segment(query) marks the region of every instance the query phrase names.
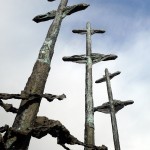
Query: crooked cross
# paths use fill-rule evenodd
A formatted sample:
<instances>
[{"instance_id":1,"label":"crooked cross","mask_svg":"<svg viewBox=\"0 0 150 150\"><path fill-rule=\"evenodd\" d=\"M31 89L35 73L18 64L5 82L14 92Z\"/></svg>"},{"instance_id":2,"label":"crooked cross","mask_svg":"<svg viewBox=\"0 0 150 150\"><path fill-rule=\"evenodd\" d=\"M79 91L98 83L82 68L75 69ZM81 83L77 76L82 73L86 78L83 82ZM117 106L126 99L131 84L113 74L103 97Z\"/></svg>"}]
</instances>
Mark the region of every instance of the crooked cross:
<instances>
[{"instance_id":1,"label":"crooked cross","mask_svg":"<svg viewBox=\"0 0 150 150\"><path fill-rule=\"evenodd\" d=\"M85 4L80 4L72 6L67 6L68 0L61 0L57 10L52 11L47 13L47 14L37 16L33 19L35 22L39 22L46 21L52 19L54 19L48 31L47 35L43 44L40 50L38 58L33 68L32 74L29 78L27 83L24 89L21 93L21 95L26 95L28 98L28 95L42 95L45 87L46 82L50 69L50 65L54 51L55 44L58 36L62 21L66 16L76 12L79 11L86 9L89 5ZM41 98L35 98L34 100L30 101L30 97L29 99L23 100L22 101L20 105L19 109L12 127L16 131L25 131L32 127L36 118L40 106L41 100ZM30 135L26 137L18 138L15 134L11 135L11 132L5 136L5 145L6 149L28 149L28 147L30 140L31 136ZM51 2L55 0L47 0Z\"/></svg>"},{"instance_id":2,"label":"crooked cross","mask_svg":"<svg viewBox=\"0 0 150 150\"><path fill-rule=\"evenodd\" d=\"M93 101L92 78L92 68L93 64L97 63L101 61L113 60L117 58L117 56L111 54L107 55L95 53L92 53L91 42L91 35L95 34L96 33L103 33L106 31L102 30L95 30L91 29L91 26L89 22L88 22L86 26L86 29L80 30L74 30L71 32L81 34L86 34L86 54L84 55L76 55L67 57L63 57L63 60L66 61L70 61L75 62L81 64L85 64L86 66L85 92L85 133L84 140L85 144L89 144L94 145L94 116L93 105ZM89 148L85 148L85 150L90 150Z\"/></svg>"},{"instance_id":3,"label":"crooked cross","mask_svg":"<svg viewBox=\"0 0 150 150\"><path fill-rule=\"evenodd\" d=\"M119 136L117 124L116 116L115 114L125 106L131 104L132 104L135 102L131 100L125 101L114 100L113 97L111 86L110 80L121 73L122 72L116 71L118 72L112 73L112 74L108 72L108 69L105 69L105 75L101 78L95 81L95 83L101 83L106 81L107 89L108 94L109 102L105 103L100 106L94 108L95 113L97 111L105 113L110 113L112 126L113 138L114 142L115 150L119 150L121 149L120 147Z\"/></svg>"}]
</instances>

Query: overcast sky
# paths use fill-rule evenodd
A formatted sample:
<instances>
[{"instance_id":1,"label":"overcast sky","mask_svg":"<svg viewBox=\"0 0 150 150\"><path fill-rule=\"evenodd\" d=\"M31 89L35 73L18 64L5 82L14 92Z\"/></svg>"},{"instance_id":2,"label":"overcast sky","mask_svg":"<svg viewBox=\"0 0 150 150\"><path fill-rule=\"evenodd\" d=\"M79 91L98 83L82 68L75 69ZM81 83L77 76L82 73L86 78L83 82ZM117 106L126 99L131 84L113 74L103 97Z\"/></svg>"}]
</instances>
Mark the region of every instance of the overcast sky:
<instances>
[{"instance_id":1,"label":"overcast sky","mask_svg":"<svg viewBox=\"0 0 150 150\"><path fill-rule=\"evenodd\" d=\"M109 54L111 53L119 56L115 61L102 62L93 66L93 87L94 107L108 101L108 98L105 83L95 85L95 81L103 76L105 68L108 68L110 72L121 71L120 75L111 80L114 99L125 100L134 100L134 104L127 107L117 113L117 119L120 138L121 150L149 150L150 146L149 142L150 136L150 132L149 128L150 124L150 91L150 71L149 67L150 61L149 51L150 47L150 0L127 0L123 1L117 0L69 0L68 5L78 4L83 2L91 5L86 10L67 17L63 20L60 33L55 47L55 51L51 66L51 70L46 84L45 93L58 94L66 93L67 98L63 101L56 101L49 103L43 98L39 113L40 116L46 116L50 119L58 120L68 128L73 135L83 142L84 138L84 127L85 81L85 67L86 66L62 61L62 56L70 56L78 54L85 54L85 36L71 33L72 29L84 29L87 21L90 21L93 29L103 29L107 31L104 35L92 35L92 51L98 53ZM0 2L0 19L1 17L0 29L0 93L20 93L24 88L28 78L32 72L32 68L37 58L40 49L44 40L51 21L37 24L31 20L37 15L56 9L61 0L56 0L56 2L50 3L45 0L28 0L24 1L14 0L5 0ZM110 119L110 115L99 113L95 113L95 137L96 145L106 145L110 150L114 150L111 124ZM32 138L29 148L29 150L50 150L64 150L61 146L57 145L57 140L49 135L39 140ZM6 112L0 107L0 126L7 124L12 125L15 115ZM19 100L10 100L6 103L11 103L18 108L19 104ZM83 150L82 146L68 146L73 150Z\"/></svg>"}]
</instances>

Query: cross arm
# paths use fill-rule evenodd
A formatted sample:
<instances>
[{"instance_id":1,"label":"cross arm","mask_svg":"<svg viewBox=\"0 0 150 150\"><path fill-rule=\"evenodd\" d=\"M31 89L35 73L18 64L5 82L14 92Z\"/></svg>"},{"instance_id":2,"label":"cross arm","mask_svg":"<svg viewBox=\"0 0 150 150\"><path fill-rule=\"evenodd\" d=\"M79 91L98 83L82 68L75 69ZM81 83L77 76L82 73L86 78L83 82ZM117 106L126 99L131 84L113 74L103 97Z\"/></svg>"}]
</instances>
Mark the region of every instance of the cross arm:
<instances>
[{"instance_id":1,"label":"cross arm","mask_svg":"<svg viewBox=\"0 0 150 150\"><path fill-rule=\"evenodd\" d=\"M123 108L128 105L130 105L134 103L134 101L132 100L123 101L117 100L113 100L114 110L115 108L115 113L116 113ZM110 113L110 104L111 103L108 102L104 103L100 106L96 107L94 107L94 112L96 112L96 111L108 114Z\"/></svg>"},{"instance_id":2,"label":"cross arm","mask_svg":"<svg viewBox=\"0 0 150 150\"><path fill-rule=\"evenodd\" d=\"M85 64L87 59L86 56L87 55L74 55L72 56L66 56L62 58L64 62L65 61L70 61L81 64Z\"/></svg>"},{"instance_id":3,"label":"cross arm","mask_svg":"<svg viewBox=\"0 0 150 150\"><path fill-rule=\"evenodd\" d=\"M33 18L33 22L34 21L37 23L50 20L55 18L56 12L54 9L53 11L51 11L45 14L39 15Z\"/></svg>"},{"instance_id":4,"label":"cross arm","mask_svg":"<svg viewBox=\"0 0 150 150\"><path fill-rule=\"evenodd\" d=\"M87 30L83 30L85 29L81 30L83 29L79 30L72 30L73 33L84 34L88 33L87 32Z\"/></svg>"},{"instance_id":5,"label":"cross arm","mask_svg":"<svg viewBox=\"0 0 150 150\"><path fill-rule=\"evenodd\" d=\"M3 103L3 102L0 98L0 106L3 107L6 112L8 112L17 113L18 111L18 109L12 106L14 105L10 104L7 104Z\"/></svg>"},{"instance_id":6,"label":"cross arm","mask_svg":"<svg viewBox=\"0 0 150 150\"><path fill-rule=\"evenodd\" d=\"M65 17L66 15L70 15L76 12L86 9L89 5L87 4L76 4L78 5L68 6L67 7L63 9L63 16L61 17ZM49 12L48 13L39 15L33 18L33 22L34 21L37 23L47 21L55 18L56 14L57 11L55 10L53 10Z\"/></svg>"},{"instance_id":7,"label":"cross arm","mask_svg":"<svg viewBox=\"0 0 150 150\"><path fill-rule=\"evenodd\" d=\"M50 2L56 1L54 0L47 0Z\"/></svg>"},{"instance_id":8,"label":"cross arm","mask_svg":"<svg viewBox=\"0 0 150 150\"><path fill-rule=\"evenodd\" d=\"M93 63L93 64L97 63L101 61L105 61L114 60L118 57L117 56L113 54L109 54L107 55L96 53L92 53L91 55Z\"/></svg>"},{"instance_id":9,"label":"cross arm","mask_svg":"<svg viewBox=\"0 0 150 150\"><path fill-rule=\"evenodd\" d=\"M120 74L122 72L118 71L116 72L115 72L111 74L109 74L109 78L111 79L116 76ZM106 76L104 76L104 77L99 79L94 82L96 83L101 83L106 81Z\"/></svg>"},{"instance_id":10,"label":"cross arm","mask_svg":"<svg viewBox=\"0 0 150 150\"><path fill-rule=\"evenodd\" d=\"M83 3L81 4L74 5L72 6L68 6L63 10L65 15L70 15L76 12L84 10L90 5Z\"/></svg>"},{"instance_id":11,"label":"cross arm","mask_svg":"<svg viewBox=\"0 0 150 150\"><path fill-rule=\"evenodd\" d=\"M117 56L112 54L107 55L95 53L93 53L92 52L91 57L93 64L97 63L101 61L104 61L113 60L117 58ZM71 56L67 56L63 57L63 61L70 61L81 64L85 64L87 61L87 56L85 55L75 55Z\"/></svg>"},{"instance_id":12,"label":"cross arm","mask_svg":"<svg viewBox=\"0 0 150 150\"><path fill-rule=\"evenodd\" d=\"M44 98L48 100L50 102L51 102L55 99L57 99L61 101L62 100L67 97L66 96L65 94L57 95L55 95L47 93L41 95L35 94L26 93L25 91L22 91L21 94L14 94L0 93L0 98L1 99L5 100L12 99L17 99L28 100L26 99L32 100L36 98ZM0 101L0 105L2 103L1 100Z\"/></svg>"},{"instance_id":13,"label":"cross arm","mask_svg":"<svg viewBox=\"0 0 150 150\"><path fill-rule=\"evenodd\" d=\"M82 35L87 33L87 30L82 29L80 30L72 30L73 34L74 33L82 34ZM105 33L105 31L103 30L93 30L92 28L91 32L91 36L92 35L96 33Z\"/></svg>"},{"instance_id":14,"label":"cross arm","mask_svg":"<svg viewBox=\"0 0 150 150\"><path fill-rule=\"evenodd\" d=\"M91 33L92 35L96 33L105 33L105 31L103 30L91 30Z\"/></svg>"}]
</instances>

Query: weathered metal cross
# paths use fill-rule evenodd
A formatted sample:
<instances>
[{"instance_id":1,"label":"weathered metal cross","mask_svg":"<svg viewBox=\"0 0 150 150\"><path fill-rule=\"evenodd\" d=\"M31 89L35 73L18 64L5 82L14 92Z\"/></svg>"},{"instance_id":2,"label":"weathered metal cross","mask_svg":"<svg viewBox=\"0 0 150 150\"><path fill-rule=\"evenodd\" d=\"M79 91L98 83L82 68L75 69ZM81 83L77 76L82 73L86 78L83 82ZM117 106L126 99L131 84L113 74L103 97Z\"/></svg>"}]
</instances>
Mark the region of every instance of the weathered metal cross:
<instances>
[{"instance_id":1,"label":"weathered metal cross","mask_svg":"<svg viewBox=\"0 0 150 150\"><path fill-rule=\"evenodd\" d=\"M61 0L61 1L57 10L55 11L48 12L47 14L41 15L38 16L33 19L35 22L39 22L46 21L52 19L54 19L49 29L46 37L42 47L41 47L38 58L35 64L31 75L24 89L21 94L21 96L27 99L23 99L20 105L19 109L12 127L14 131L23 132L27 132L27 130L33 126L40 106L41 100L41 96L43 93L45 86L46 81L50 70L50 65L54 51L55 44L57 39L62 21L66 16L76 12L82 10L86 9L89 5L85 4L80 4L72 6L67 6L68 0ZM22 135L21 138L17 137L14 133L10 132L8 132L5 136L5 145L6 149L17 150L24 150L28 149L28 146L30 141L31 135L25 136ZM33 98L35 97L31 95L39 95L39 97ZM50 1L50 2L55 0L47 0Z\"/></svg>"},{"instance_id":2,"label":"weathered metal cross","mask_svg":"<svg viewBox=\"0 0 150 150\"><path fill-rule=\"evenodd\" d=\"M93 104L93 100L92 79L92 65L101 61L113 60L117 58L117 56L112 54L108 55L100 54L96 53L92 53L91 42L91 35L95 34L96 33L103 33L106 31L100 30L95 30L91 29L91 26L89 22L88 22L86 26L86 29L82 30L73 30L73 33L86 34L86 55L76 55L69 57L63 57L63 60L66 61L70 61L82 64L86 64L85 90L85 132L84 141L86 145L94 145L95 142L94 137L94 117ZM90 148L85 148L85 150L90 150Z\"/></svg>"},{"instance_id":3,"label":"weathered metal cross","mask_svg":"<svg viewBox=\"0 0 150 150\"><path fill-rule=\"evenodd\" d=\"M131 100L125 101L114 100L113 97L111 86L110 80L114 77L120 74L121 72L118 71L112 74L109 73L107 68L106 70L105 68L105 76L102 78L98 79L95 83L101 83L105 81L106 81L107 88L108 94L109 102L105 103L102 105L94 108L94 112L98 111L101 112L106 113L110 113L111 117L112 129L114 142L115 150L120 150L121 148L120 149L119 135L118 130L116 117L115 113L116 113L120 110L125 106L131 104L132 104L135 102Z\"/></svg>"}]
</instances>

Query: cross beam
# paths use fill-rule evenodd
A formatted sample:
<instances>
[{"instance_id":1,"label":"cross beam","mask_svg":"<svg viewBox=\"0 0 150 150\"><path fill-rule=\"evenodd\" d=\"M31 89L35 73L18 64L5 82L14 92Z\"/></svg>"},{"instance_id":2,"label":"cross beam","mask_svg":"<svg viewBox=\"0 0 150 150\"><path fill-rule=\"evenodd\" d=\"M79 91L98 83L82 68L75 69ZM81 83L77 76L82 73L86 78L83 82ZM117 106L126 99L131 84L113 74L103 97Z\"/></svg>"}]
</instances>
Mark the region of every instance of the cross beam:
<instances>
[{"instance_id":1,"label":"cross beam","mask_svg":"<svg viewBox=\"0 0 150 150\"><path fill-rule=\"evenodd\" d=\"M110 74L109 75L110 80L111 79L120 74L122 72L118 71L117 72ZM104 77L99 79L94 82L96 83L101 83L106 81L106 76L104 76Z\"/></svg>"},{"instance_id":2,"label":"cross beam","mask_svg":"<svg viewBox=\"0 0 150 150\"><path fill-rule=\"evenodd\" d=\"M93 98L92 79L92 65L101 61L113 60L117 58L117 56L112 54L108 55L100 54L96 53L92 53L91 42L91 36L96 33L103 33L106 31L102 30L93 30L91 27L90 23L88 22L86 25L86 29L82 30L73 30L73 33L86 34L86 54L84 55L76 55L69 57L63 57L63 60L66 61L70 61L75 62L81 64L85 64L86 66L85 85L85 131L84 140L85 144L94 145L95 142L94 137L94 115L93 106L94 106L93 102ZM86 150L90 150L92 149L86 148L84 149Z\"/></svg>"},{"instance_id":3,"label":"cross beam","mask_svg":"<svg viewBox=\"0 0 150 150\"><path fill-rule=\"evenodd\" d=\"M54 0L47 0L50 2L56 1Z\"/></svg>"},{"instance_id":4,"label":"cross beam","mask_svg":"<svg viewBox=\"0 0 150 150\"><path fill-rule=\"evenodd\" d=\"M89 5L87 4L81 3L83 4L79 4L71 6L67 6L64 8L63 9L63 13L62 17L65 17L66 15L70 15L76 12L81 11L87 8ZM56 14L57 11L53 10L54 11L51 11L45 14L39 15L34 18L33 17L33 21L35 21L37 23L50 20L55 18Z\"/></svg>"},{"instance_id":5,"label":"cross beam","mask_svg":"<svg viewBox=\"0 0 150 150\"><path fill-rule=\"evenodd\" d=\"M104 61L113 60L117 58L117 56L112 54L107 55L95 53L91 53L92 64L99 63L97 62ZM74 56L69 57L71 56L67 57L68 56L62 58L64 59L62 60L66 61L70 61L81 64L86 64L88 59L89 58L85 55L72 55Z\"/></svg>"},{"instance_id":6,"label":"cross beam","mask_svg":"<svg viewBox=\"0 0 150 150\"><path fill-rule=\"evenodd\" d=\"M81 34L86 34L87 32L88 31L84 29L82 30L72 30L73 33L77 33L83 35ZM91 33L90 34L92 35L96 33L105 33L105 31L103 30L95 30L91 29L90 31Z\"/></svg>"},{"instance_id":7,"label":"cross beam","mask_svg":"<svg viewBox=\"0 0 150 150\"><path fill-rule=\"evenodd\" d=\"M113 101L115 112L116 113L125 107L125 106L133 104L135 102L132 100L123 101L117 100L113 100ZM101 106L95 107L94 108L94 112L96 112L96 111L108 114L110 114L111 110L110 112L110 103L109 102L105 102L107 103L103 103Z\"/></svg>"}]
</instances>

